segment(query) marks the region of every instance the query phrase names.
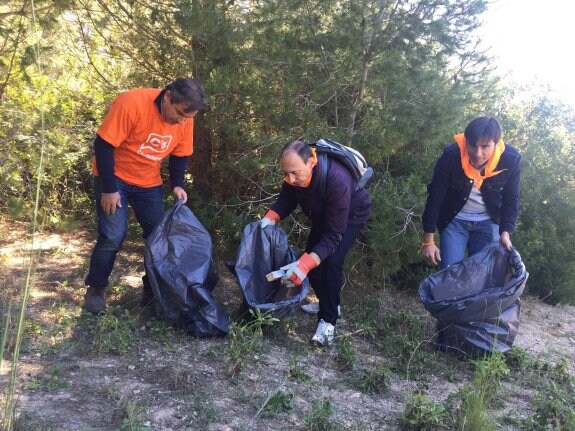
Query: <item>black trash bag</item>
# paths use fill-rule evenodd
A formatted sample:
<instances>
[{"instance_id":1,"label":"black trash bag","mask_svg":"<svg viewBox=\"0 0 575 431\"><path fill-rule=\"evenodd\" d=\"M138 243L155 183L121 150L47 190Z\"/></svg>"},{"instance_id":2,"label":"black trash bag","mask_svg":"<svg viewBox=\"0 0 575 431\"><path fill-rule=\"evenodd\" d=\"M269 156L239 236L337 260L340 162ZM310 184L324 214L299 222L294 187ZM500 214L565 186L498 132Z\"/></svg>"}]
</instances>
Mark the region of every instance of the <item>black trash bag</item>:
<instances>
[{"instance_id":1,"label":"black trash bag","mask_svg":"<svg viewBox=\"0 0 575 431\"><path fill-rule=\"evenodd\" d=\"M165 213L146 241L145 256L145 268L156 299L156 315L184 329L193 336L204 337L223 335L228 332L229 318L221 306L216 303L211 293L218 281L212 258L212 245L210 235L188 207L178 200L174 206Z\"/></svg>"},{"instance_id":2,"label":"black trash bag","mask_svg":"<svg viewBox=\"0 0 575 431\"><path fill-rule=\"evenodd\" d=\"M245 227L233 271L237 277L244 301L244 306L258 309L262 312L271 312L276 317L284 317L297 308L305 298L309 289L309 281L306 277L300 287L286 287L282 285L280 279L269 283L266 278L267 274L298 259L295 252L290 248L287 235L282 228L274 225L262 229L259 222L252 222Z\"/></svg>"},{"instance_id":3,"label":"black trash bag","mask_svg":"<svg viewBox=\"0 0 575 431\"><path fill-rule=\"evenodd\" d=\"M476 357L497 351L504 353L511 348L518 331L520 316L520 297L526 285L528 274L518 252L514 248L511 253L497 244L489 247L457 264L450 266L427 277L419 286L419 296L426 309L438 320L438 332L436 347L442 350L454 350Z\"/></svg>"}]
</instances>

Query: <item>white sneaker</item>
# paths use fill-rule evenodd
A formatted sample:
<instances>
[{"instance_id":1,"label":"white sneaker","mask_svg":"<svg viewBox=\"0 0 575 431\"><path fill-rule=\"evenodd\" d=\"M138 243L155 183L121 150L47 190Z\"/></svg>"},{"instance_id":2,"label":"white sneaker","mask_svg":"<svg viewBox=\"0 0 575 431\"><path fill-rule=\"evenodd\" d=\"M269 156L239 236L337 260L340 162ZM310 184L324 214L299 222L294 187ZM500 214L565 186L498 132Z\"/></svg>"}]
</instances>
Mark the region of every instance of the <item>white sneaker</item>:
<instances>
[{"instance_id":1,"label":"white sneaker","mask_svg":"<svg viewBox=\"0 0 575 431\"><path fill-rule=\"evenodd\" d=\"M328 323L321 319L318 324L315 335L311 338L311 342L317 344L321 346L328 346L332 344L334 337L335 329L334 325Z\"/></svg>"},{"instance_id":2,"label":"white sneaker","mask_svg":"<svg viewBox=\"0 0 575 431\"><path fill-rule=\"evenodd\" d=\"M305 304L301 306L302 311L303 311L310 314L317 314L319 311L319 303L317 302L313 302L311 303ZM338 305L338 318L341 318L341 306Z\"/></svg>"}]
</instances>

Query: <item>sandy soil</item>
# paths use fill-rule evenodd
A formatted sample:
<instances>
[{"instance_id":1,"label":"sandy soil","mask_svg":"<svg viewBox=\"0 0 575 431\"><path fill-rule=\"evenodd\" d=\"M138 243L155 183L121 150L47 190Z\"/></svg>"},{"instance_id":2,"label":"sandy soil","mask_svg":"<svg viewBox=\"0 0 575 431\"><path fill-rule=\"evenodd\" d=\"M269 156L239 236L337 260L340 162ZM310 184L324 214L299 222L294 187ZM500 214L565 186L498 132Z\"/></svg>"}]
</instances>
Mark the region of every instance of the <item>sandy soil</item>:
<instances>
[{"instance_id":1,"label":"sandy soil","mask_svg":"<svg viewBox=\"0 0 575 431\"><path fill-rule=\"evenodd\" d=\"M137 325L126 340L127 349L121 353L97 351L91 329L97 326L97 319L81 312L84 276L93 241L93 235L86 230L60 234L50 233L28 237L24 225L0 220L0 288L4 317L8 302L17 310L31 261L36 262L26 313L25 337L17 370L16 407L18 430L185 430L233 431L310 430L310 413L318 400L329 400L333 427L321 429L366 430L396 429L408 395L414 390L423 390L434 400L441 402L461 388L470 375L471 366L437 352L435 360L455 369L455 379L431 372L414 379L399 373L391 373L388 391L370 394L353 383L359 371L384 361L380 353L344 316L337 333L351 337L356 357L356 370L343 369L337 357L339 350L310 347L307 341L314 328L314 317L300 312L282 321L278 329L266 332L257 349L246 354L247 368L232 375L226 371L225 359L230 337L203 339L193 338L178 330L155 322L150 311L137 305L143 269L141 263L142 244L138 240L128 241L116 264L113 285L123 288L109 291L108 302L117 306L119 321L126 309L130 311L130 321ZM515 345L533 357L554 363L564 357L573 358L575 347L575 308L570 306L553 307L527 296L523 299L521 327ZM382 301L395 307L405 307L433 328L433 320L418 302L415 294L399 293L387 288L380 288ZM240 302L239 288L221 263L219 270L221 278L215 292L217 299L233 316ZM528 414L533 392L506 382L508 392L515 400L514 410ZM284 413L266 413L261 406L279 390L291 404ZM5 402L10 368L10 360L5 360L0 371L1 402ZM13 348L13 337L9 337L4 359L9 359ZM422 339L419 348L429 349L427 339Z\"/></svg>"}]
</instances>

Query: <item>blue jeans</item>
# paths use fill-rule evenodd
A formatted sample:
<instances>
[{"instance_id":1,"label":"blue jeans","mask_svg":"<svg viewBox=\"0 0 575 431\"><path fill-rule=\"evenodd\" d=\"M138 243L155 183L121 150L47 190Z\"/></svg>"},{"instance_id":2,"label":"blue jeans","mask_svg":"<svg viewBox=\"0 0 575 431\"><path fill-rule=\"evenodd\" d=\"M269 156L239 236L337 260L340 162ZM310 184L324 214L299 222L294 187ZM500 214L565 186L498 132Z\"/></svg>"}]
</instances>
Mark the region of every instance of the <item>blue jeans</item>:
<instances>
[{"instance_id":1,"label":"blue jeans","mask_svg":"<svg viewBox=\"0 0 575 431\"><path fill-rule=\"evenodd\" d=\"M143 231L143 239L147 238L151 233L164 214L163 187L159 186L148 188L143 188L130 185L116 178L117 187L120 194L122 207L116 209L116 213L107 215L102 211L101 200L102 192L100 178L94 177L94 183L98 221L98 239L91 256L89 272L85 280L86 285L96 288L105 288L108 284L117 253L120 249L128 231L128 204L130 204Z\"/></svg>"},{"instance_id":2,"label":"blue jeans","mask_svg":"<svg viewBox=\"0 0 575 431\"><path fill-rule=\"evenodd\" d=\"M499 236L499 226L492 219L477 222L467 221L454 218L440 234L440 250L441 256L440 269L443 269L451 265L464 260L466 249L469 257L479 252L488 245L498 242Z\"/></svg>"},{"instance_id":3,"label":"blue jeans","mask_svg":"<svg viewBox=\"0 0 575 431\"><path fill-rule=\"evenodd\" d=\"M343 236L341 241L335 252L322 261L319 266L311 271L308 276L311 285L319 300L318 322L322 319L326 322L335 325L338 317L338 307L340 304L340 295L343 284L343 270L345 258L353 245L360 232L362 224L349 224L346 231ZM322 230L312 227L307 243L306 251L310 252L314 245L318 243L321 238Z\"/></svg>"}]
</instances>

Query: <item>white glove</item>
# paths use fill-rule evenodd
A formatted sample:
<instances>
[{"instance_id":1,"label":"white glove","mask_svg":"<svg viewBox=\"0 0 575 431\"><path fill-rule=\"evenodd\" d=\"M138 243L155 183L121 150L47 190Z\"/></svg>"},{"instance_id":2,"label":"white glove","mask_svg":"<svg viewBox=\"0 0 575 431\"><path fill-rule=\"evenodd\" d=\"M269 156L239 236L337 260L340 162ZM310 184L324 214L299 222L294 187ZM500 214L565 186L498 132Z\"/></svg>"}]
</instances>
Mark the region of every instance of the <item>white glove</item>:
<instances>
[{"instance_id":1,"label":"white glove","mask_svg":"<svg viewBox=\"0 0 575 431\"><path fill-rule=\"evenodd\" d=\"M280 268L287 272L282 278L282 284L289 287L301 286L310 271L317 267L321 261L318 255L314 252L310 253L304 252L297 261L291 263Z\"/></svg>"},{"instance_id":2,"label":"white glove","mask_svg":"<svg viewBox=\"0 0 575 431\"><path fill-rule=\"evenodd\" d=\"M266 217L265 217L259 221L262 228L263 229L264 229L268 226L272 226L276 224L275 220L270 219Z\"/></svg>"},{"instance_id":3,"label":"white glove","mask_svg":"<svg viewBox=\"0 0 575 431\"><path fill-rule=\"evenodd\" d=\"M291 280L293 272L296 272L302 281L307 275L302 274L298 267L297 268L299 261L297 260L289 264L285 265L280 268L281 270L285 271L285 275L281 279L281 284L288 288L292 288L296 286Z\"/></svg>"}]
</instances>

